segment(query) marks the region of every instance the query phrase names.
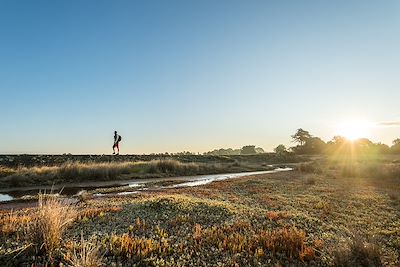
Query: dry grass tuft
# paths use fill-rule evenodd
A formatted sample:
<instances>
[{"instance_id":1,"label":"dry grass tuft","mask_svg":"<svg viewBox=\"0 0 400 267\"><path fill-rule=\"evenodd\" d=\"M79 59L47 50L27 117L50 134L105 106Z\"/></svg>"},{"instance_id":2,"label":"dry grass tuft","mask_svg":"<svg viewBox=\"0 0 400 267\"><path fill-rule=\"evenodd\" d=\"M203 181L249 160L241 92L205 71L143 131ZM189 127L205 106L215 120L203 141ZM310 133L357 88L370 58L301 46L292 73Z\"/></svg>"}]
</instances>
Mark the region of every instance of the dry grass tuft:
<instances>
[{"instance_id":1,"label":"dry grass tuft","mask_svg":"<svg viewBox=\"0 0 400 267\"><path fill-rule=\"evenodd\" d=\"M87 241L83 238L83 234L81 232L81 240L79 244L76 249L76 245L73 245L73 253L68 252L68 253L64 255L64 260L72 267L98 267L103 265L103 255L101 252L101 246L97 244L96 240L92 239L91 241Z\"/></svg>"},{"instance_id":2,"label":"dry grass tuft","mask_svg":"<svg viewBox=\"0 0 400 267\"><path fill-rule=\"evenodd\" d=\"M28 232L28 236L35 245L41 250L43 250L50 255L55 249L59 248L62 236L67 228L77 217L77 212L73 206L69 204L63 203L63 201L53 196L49 196L44 194L39 194L38 207L32 218L32 222L29 226Z\"/></svg>"},{"instance_id":3,"label":"dry grass tuft","mask_svg":"<svg viewBox=\"0 0 400 267\"><path fill-rule=\"evenodd\" d=\"M383 266L381 260L381 252L379 248L376 244L369 242L364 241L359 234L355 234L352 238L347 248L343 248L338 250L334 252L334 262L335 266L347 267L354 266L366 266L364 267L373 266Z\"/></svg>"}]
</instances>

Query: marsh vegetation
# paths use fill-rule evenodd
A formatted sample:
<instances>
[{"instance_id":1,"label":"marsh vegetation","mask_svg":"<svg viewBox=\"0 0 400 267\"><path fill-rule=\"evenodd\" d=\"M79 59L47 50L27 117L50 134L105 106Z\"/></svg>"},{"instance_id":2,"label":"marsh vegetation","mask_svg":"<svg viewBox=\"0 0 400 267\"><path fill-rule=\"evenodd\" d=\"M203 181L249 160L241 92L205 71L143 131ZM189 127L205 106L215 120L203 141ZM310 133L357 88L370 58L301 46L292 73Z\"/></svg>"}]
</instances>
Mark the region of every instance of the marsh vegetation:
<instances>
[{"instance_id":1,"label":"marsh vegetation","mask_svg":"<svg viewBox=\"0 0 400 267\"><path fill-rule=\"evenodd\" d=\"M320 158L298 165L298 171L250 176L232 180L218 181L201 187L169 189L165 191L87 200L74 204L41 196L41 205L36 208L1 213L1 234L0 265L13 266L43 266L47 264L81 266L179 266L257 266L261 265L292 266L312 265L317 266L393 266L399 265L400 237L400 186L398 172L400 162L395 157L357 158L350 163L344 158ZM39 225L48 229L45 233L53 233L48 237L31 235ZM59 218L65 220L65 224L60 224ZM89 255L93 262L87 264Z\"/></svg>"}]
</instances>

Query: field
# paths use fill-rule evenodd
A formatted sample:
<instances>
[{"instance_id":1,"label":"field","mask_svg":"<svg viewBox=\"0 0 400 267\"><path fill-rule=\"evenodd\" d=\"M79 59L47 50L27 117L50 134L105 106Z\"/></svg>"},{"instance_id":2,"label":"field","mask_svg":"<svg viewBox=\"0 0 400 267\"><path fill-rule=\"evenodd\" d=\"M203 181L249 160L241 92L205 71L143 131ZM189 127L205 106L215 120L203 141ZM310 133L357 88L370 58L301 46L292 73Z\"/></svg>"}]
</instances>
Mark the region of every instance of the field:
<instances>
[{"instance_id":1,"label":"field","mask_svg":"<svg viewBox=\"0 0 400 267\"><path fill-rule=\"evenodd\" d=\"M73 204L64 200L44 195L39 197L39 207L10 212L5 210L1 214L0 266L101 266L201 266L400 266L400 160L390 156L381 158L314 158L309 163L300 163L294 171L250 176L237 179L214 182L205 186L156 191L135 195L101 198L86 197Z\"/></svg>"}]
</instances>

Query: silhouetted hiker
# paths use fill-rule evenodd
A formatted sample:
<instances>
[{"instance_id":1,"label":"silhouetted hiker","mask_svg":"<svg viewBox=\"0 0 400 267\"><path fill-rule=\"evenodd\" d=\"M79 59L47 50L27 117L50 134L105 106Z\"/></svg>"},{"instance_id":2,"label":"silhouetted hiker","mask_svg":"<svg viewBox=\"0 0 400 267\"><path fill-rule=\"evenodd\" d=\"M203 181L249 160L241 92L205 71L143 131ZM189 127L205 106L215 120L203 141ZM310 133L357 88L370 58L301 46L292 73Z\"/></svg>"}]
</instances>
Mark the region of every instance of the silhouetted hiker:
<instances>
[{"instance_id":1,"label":"silhouetted hiker","mask_svg":"<svg viewBox=\"0 0 400 267\"><path fill-rule=\"evenodd\" d=\"M118 151L117 155L119 155L119 143L121 140L122 139L120 135L117 134L117 131L114 131L114 141L113 150L113 154L115 154L115 149L116 147Z\"/></svg>"}]
</instances>

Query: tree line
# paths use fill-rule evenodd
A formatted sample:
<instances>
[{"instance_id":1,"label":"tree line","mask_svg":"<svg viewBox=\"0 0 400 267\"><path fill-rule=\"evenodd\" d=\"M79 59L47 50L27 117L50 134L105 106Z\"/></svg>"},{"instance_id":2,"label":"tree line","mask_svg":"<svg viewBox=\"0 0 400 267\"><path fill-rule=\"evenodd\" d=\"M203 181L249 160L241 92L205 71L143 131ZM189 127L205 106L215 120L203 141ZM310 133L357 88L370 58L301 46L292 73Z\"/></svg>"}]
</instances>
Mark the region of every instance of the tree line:
<instances>
[{"instance_id":1,"label":"tree line","mask_svg":"<svg viewBox=\"0 0 400 267\"><path fill-rule=\"evenodd\" d=\"M288 148L281 144L277 146L274 150L277 154L282 154L291 152L297 154L322 154L326 153L331 154L335 153L339 154L358 153L390 154L400 154L400 138L393 140L392 147L379 142L375 143L366 138L361 138L351 141L342 136L334 136L331 141L325 142L319 137L311 135L309 131L304 130L300 127L291 137L293 141L296 145L292 147Z\"/></svg>"},{"instance_id":2,"label":"tree line","mask_svg":"<svg viewBox=\"0 0 400 267\"><path fill-rule=\"evenodd\" d=\"M260 147L257 147L253 145L246 145L239 149L231 149L233 148L223 149L225 148L218 149L212 150L214 151L205 152L204 155L250 155L264 153L266 152Z\"/></svg>"}]
</instances>

